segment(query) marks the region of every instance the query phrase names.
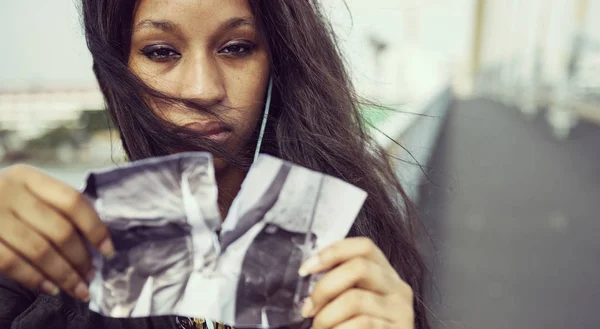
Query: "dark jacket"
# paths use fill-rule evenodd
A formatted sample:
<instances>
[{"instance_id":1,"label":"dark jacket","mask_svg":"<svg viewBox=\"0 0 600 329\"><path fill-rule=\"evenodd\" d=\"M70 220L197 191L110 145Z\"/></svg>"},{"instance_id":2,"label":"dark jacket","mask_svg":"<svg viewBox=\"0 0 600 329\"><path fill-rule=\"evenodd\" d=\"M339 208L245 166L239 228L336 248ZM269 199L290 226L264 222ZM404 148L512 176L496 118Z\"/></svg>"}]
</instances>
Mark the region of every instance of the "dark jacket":
<instances>
[{"instance_id":1,"label":"dark jacket","mask_svg":"<svg viewBox=\"0 0 600 329\"><path fill-rule=\"evenodd\" d=\"M90 311L87 304L78 301L64 294L58 297L37 293L23 287L14 281L8 280L0 276L0 329L142 329L210 329L205 320L176 317L161 317L126 319L107 318ZM307 320L289 327L278 329L306 329L311 327L311 321ZM220 324L213 324L213 329L234 329L234 328Z\"/></svg>"},{"instance_id":2,"label":"dark jacket","mask_svg":"<svg viewBox=\"0 0 600 329\"><path fill-rule=\"evenodd\" d=\"M0 329L114 329L208 329L203 321L174 317L160 317L129 319L122 319L106 318L89 311L87 304L78 301L64 294L58 297L37 293L21 286L17 283L6 279L0 276ZM214 325L215 329L227 328L221 325Z\"/></svg>"}]
</instances>

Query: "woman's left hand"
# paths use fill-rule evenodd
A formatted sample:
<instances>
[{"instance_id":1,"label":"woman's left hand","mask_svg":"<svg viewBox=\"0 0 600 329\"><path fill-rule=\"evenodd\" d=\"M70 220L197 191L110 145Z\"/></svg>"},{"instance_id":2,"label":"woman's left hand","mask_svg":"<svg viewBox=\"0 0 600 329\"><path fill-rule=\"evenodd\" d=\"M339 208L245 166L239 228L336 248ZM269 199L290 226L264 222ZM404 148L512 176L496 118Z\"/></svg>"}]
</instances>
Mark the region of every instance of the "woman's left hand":
<instances>
[{"instance_id":1,"label":"woman's left hand","mask_svg":"<svg viewBox=\"0 0 600 329\"><path fill-rule=\"evenodd\" d=\"M307 260L300 268L299 273L303 276L328 271L316 284L309 298L305 300L302 313L305 318L313 317L313 329L344 329L381 328L414 329L413 292L409 285L402 280L381 251L369 238L349 238L325 248L316 255Z\"/></svg>"}]
</instances>

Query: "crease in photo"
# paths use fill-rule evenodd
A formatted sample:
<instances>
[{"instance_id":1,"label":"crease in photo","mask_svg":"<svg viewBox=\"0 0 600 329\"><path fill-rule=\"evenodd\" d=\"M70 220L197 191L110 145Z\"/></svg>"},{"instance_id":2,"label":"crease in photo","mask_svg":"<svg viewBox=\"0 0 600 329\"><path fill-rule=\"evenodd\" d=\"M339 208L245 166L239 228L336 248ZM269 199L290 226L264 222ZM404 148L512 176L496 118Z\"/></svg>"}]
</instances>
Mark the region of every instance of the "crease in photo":
<instances>
[{"instance_id":1,"label":"crease in photo","mask_svg":"<svg viewBox=\"0 0 600 329\"><path fill-rule=\"evenodd\" d=\"M90 287L92 298L89 309L106 317L138 317L172 315L210 320L237 327L276 328L301 323L300 307L315 281L315 277L301 278L297 272L301 263L317 251L346 237L367 196L365 192L343 181L267 155L260 155L249 171L222 224L217 204L218 192L210 153L190 152L131 163L125 166L90 173L84 192L109 228L115 244L116 256L109 261L94 253L94 265L98 272Z\"/></svg>"}]
</instances>

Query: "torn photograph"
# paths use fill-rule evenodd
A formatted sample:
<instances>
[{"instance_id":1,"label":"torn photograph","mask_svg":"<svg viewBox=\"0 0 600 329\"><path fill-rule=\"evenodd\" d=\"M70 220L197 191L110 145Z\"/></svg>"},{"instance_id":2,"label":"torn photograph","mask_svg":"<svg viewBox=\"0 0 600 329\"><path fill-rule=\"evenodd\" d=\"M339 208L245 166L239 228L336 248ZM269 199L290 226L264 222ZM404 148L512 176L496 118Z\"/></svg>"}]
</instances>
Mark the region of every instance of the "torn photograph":
<instances>
[{"instance_id":1,"label":"torn photograph","mask_svg":"<svg viewBox=\"0 0 600 329\"><path fill-rule=\"evenodd\" d=\"M116 256L107 261L97 254L93 259L97 274L90 287L91 295L90 309L104 316L121 318L172 315L206 319L233 326L251 328L278 328L301 322L300 307L314 283L314 277L301 278L297 270L305 260L319 250L346 237L366 198L365 192L343 181L267 155L260 155L250 169L224 221L219 213L217 201L218 194L211 155L206 152L184 153L134 162L124 166L90 173L84 191L111 232L116 250Z\"/></svg>"}]
</instances>

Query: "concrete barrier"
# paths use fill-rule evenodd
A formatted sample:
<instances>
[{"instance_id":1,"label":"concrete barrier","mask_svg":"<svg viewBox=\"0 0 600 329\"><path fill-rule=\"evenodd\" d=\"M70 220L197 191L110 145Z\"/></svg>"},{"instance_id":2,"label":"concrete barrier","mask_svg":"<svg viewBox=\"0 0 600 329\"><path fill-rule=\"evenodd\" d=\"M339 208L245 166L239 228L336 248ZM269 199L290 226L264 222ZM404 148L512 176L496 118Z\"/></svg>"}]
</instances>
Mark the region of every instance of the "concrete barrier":
<instances>
[{"instance_id":1,"label":"concrete barrier","mask_svg":"<svg viewBox=\"0 0 600 329\"><path fill-rule=\"evenodd\" d=\"M378 144L388 151L395 165L397 175L410 198L414 201L418 201L419 191L420 186L425 177L424 173L435 149L437 140L453 97L452 89L448 83L444 83L432 89L432 92L420 101L401 109L391 116L373 131L373 137Z\"/></svg>"}]
</instances>

